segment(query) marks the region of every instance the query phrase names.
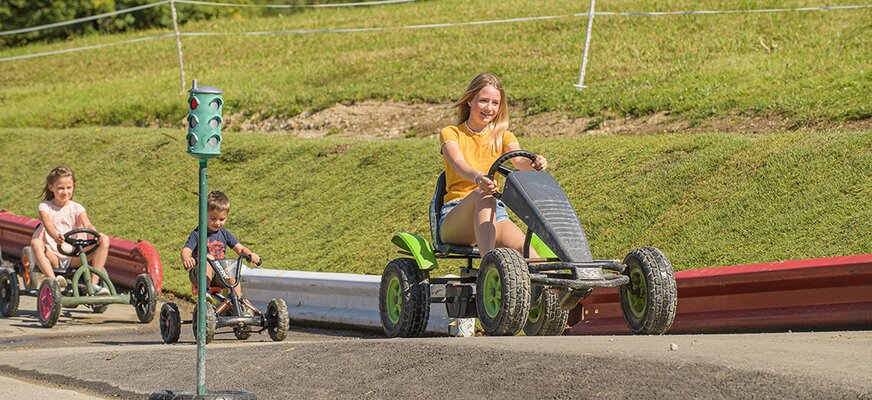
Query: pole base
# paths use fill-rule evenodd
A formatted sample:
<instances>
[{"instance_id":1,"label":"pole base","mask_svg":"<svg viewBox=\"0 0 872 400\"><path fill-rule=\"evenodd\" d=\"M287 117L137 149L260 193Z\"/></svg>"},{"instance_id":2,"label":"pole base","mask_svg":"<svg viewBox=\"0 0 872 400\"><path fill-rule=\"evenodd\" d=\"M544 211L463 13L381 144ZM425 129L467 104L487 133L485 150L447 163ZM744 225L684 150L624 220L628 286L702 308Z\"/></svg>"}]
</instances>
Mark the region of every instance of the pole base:
<instances>
[{"instance_id":1,"label":"pole base","mask_svg":"<svg viewBox=\"0 0 872 400\"><path fill-rule=\"evenodd\" d=\"M256 394L246 391L228 390L208 391L203 395L197 395L196 392L167 390L163 390L155 392L150 395L149 400L257 400Z\"/></svg>"}]
</instances>

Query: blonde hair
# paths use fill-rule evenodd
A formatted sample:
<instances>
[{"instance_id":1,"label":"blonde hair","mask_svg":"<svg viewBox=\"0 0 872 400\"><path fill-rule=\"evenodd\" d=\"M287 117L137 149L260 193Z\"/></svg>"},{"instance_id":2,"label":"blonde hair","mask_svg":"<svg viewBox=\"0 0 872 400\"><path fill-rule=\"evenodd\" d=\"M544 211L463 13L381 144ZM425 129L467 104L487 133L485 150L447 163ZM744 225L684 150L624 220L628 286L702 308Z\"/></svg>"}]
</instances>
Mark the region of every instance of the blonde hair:
<instances>
[{"instance_id":1,"label":"blonde hair","mask_svg":"<svg viewBox=\"0 0 872 400\"><path fill-rule=\"evenodd\" d=\"M208 194L207 201L207 211L225 211L229 212L230 206L230 200L223 192L219 191L213 191Z\"/></svg>"},{"instance_id":2,"label":"blonde hair","mask_svg":"<svg viewBox=\"0 0 872 400\"><path fill-rule=\"evenodd\" d=\"M46 183L43 190L43 196L44 200L51 200L55 197L53 192L50 190L49 186L55 183L59 179L68 177L72 179L75 189L76 180L75 176L71 169L64 165L60 165L49 172L46 178Z\"/></svg>"},{"instance_id":3,"label":"blonde hair","mask_svg":"<svg viewBox=\"0 0 872 400\"><path fill-rule=\"evenodd\" d=\"M457 124L459 125L469 120L471 108L469 104L482 89L487 86L491 86L500 92L501 99L498 112L494 118L488 125L489 131L491 135L491 140L490 144L495 152L499 153L502 147L503 134L507 131L509 123L509 115L507 98L501 82L496 76L489 72L485 72L478 75L471 81L463 95L453 106L458 109Z\"/></svg>"}]
</instances>

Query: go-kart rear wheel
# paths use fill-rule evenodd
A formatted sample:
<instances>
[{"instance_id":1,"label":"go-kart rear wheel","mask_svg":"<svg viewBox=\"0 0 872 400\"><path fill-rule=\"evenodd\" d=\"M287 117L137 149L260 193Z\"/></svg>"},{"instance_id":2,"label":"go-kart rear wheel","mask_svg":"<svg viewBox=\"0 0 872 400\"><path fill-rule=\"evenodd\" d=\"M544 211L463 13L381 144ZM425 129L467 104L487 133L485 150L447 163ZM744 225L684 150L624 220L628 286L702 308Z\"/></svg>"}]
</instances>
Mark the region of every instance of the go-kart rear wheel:
<instances>
[{"instance_id":1,"label":"go-kart rear wheel","mask_svg":"<svg viewBox=\"0 0 872 400\"><path fill-rule=\"evenodd\" d=\"M266 317L268 325L268 331L270 338L274 341L281 341L285 339L289 328L289 317L286 303L281 299L272 299L268 304Z\"/></svg>"},{"instance_id":2,"label":"go-kart rear wheel","mask_svg":"<svg viewBox=\"0 0 872 400\"><path fill-rule=\"evenodd\" d=\"M518 334L523 328L527 321L530 308L530 292L531 284L527 265L521 254L513 249L505 248L496 248L485 255L482 261L476 284L476 304L481 324L488 336L512 336Z\"/></svg>"},{"instance_id":3,"label":"go-kart rear wheel","mask_svg":"<svg viewBox=\"0 0 872 400\"><path fill-rule=\"evenodd\" d=\"M7 318L16 316L19 303L19 295L20 295L17 276L14 272L4 269L0 271L0 315Z\"/></svg>"},{"instance_id":4,"label":"go-kart rear wheel","mask_svg":"<svg viewBox=\"0 0 872 400\"><path fill-rule=\"evenodd\" d=\"M419 268L415 260L408 258L398 258L393 260L386 266L381 279L379 294L379 308L380 318L385 332L388 337L419 337L425 330L428 322L430 307L429 299L430 295L429 278L429 273Z\"/></svg>"},{"instance_id":5,"label":"go-kart rear wheel","mask_svg":"<svg viewBox=\"0 0 872 400\"><path fill-rule=\"evenodd\" d=\"M206 306L205 338L205 343L210 343L214 339L217 323L217 316L214 307L207 303ZM198 326L199 322L198 313L198 306L195 305L193 313L193 330L195 339L199 340L199 331Z\"/></svg>"},{"instance_id":6,"label":"go-kart rear wheel","mask_svg":"<svg viewBox=\"0 0 872 400\"><path fill-rule=\"evenodd\" d=\"M156 312L156 290L152 278L147 274L140 274L137 277L134 287L134 305L138 318L141 323L148 323L152 321Z\"/></svg>"},{"instance_id":7,"label":"go-kart rear wheel","mask_svg":"<svg viewBox=\"0 0 872 400\"><path fill-rule=\"evenodd\" d=\"M162 306L159 318L160 331L163 342L168 344L175 343L179 340L181 328L181 319L179 310L177 305L171 301Z\"/></svg>"},{"instance_id":8,"label":"go-kart rear wheel","mask_svg":"<svg viewBox=\"0 0 872 400\"><path fill-rule=\"evenodd\" d=\"M677 307L677 291L673 268L669 260L659 249L652 247L643 247L634 250L625 257L624 263L627 267L624 272L630 279L629 283L620 287L620 298L623 315L628 326L634 334L663 334L670 328L674 319Z\"/></svg>"},{"instance_id":9,"label":"go-kart rear wheel","mask_svg":"<svg viewBox=\"0 0 872 400\"><path fill-rule=\"evenodd\" d=\"M538 296L538 299L531 297L531 306L526 323L523 329L526 336L558 336L562 335L567 325L569 311L563 310L560 306L558 296L551 291L540 288L541 292Z\"/></svg>"},{"instance_id":10,"label":"go-kart rear wheel","mask_svg":"<svg viewBox=\"0 0 872 400\"><path fill-rule=\"evenodd\" d=\"M62 297L59 286L56 280L52 279L46 279L41 284L38 292L37 303L37 314L40 324L46 328L50 328L54 326L58 320L60 314Z\"/></svg>"}]
</instances>

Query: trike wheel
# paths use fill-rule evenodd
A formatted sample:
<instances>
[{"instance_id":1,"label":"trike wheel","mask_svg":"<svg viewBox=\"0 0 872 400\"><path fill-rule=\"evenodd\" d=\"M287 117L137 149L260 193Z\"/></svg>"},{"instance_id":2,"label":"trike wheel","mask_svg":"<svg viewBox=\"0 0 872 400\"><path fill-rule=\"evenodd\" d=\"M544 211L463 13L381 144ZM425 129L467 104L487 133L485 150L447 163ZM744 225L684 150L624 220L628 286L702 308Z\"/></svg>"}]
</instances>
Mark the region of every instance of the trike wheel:
<instances>
[{"instance_id":1,"label":"trike wheel","mask_svg":"<svg viewBox=\"0 0 872 400\"><path fill-rule=\"evenodd\" d=\"M531 299L531 306L526 323L523 330L527 336L561 336L566 328L569 312L560 307L558 296L551 291L544 289L539 289L542 293L538 295L538 299Z\"/></svg>"},{"instance_id":2,"label":"trike wheel","mask_svg":"<svg viewBox=\"0 0 872 400\"><path fill-rule=\"evenodd\" d=\"M214 307L207 303L206 306L205 338L205 343L210 343L214 339L217 323L217 316ZM199 322L198 313L198 306L195 306L193 314L193 330L195 339L199 340L199 331L198 326Z\"/></svg>"},{"instance_id":3,"label":"trike wheel","mask_svg":"<svg viewBox=\"0 0 872 400\"><path fill-rule=\"evenodd\" d=\"M476 284L476 304L481 324L488 336L512 336L518 334L523 328L527 320L530 307L530 279L527 265L521 254L512 249L504 248L497 248L487 253L482 261Z\"/></svg>"},{"instance_id":4,"label":"trike wheel","mask_svg":"<svg viewBox=\"0 0 872 400\"><path fill-rule=\"evenodd\" d=\"M140 274L137 277L134 287L133 300L137 315L141 323L148 323L152 321L156 312L156 290L152 278L147 274Z\"/></svg>"},{"instance_id":5,"label":"trike wheel","mask_svg":"<svg viewBox=\"0 0 872 400\"><path fill-rule=\"evenodd\" d=\"M659 249L652 247L642 247L632 251L624 258L624 263L627 267L623 274L628 275L631 281L620 288L620 294L621 306L624 318L628 326L634 334L663 334L672 326L677 307L677 291L673 268L669 260Z\"/></svg>"},{"instance_id":6,"label":"trike wheel","mask_svg":"<svg viewBox=\"0 0 872 400\"><path fill-rule=\"evenodd\" d=\"M15 273L8 270L0 270L0 315L7 318L16 316L19 303L19 295L20 295L17 276Z\"/></svg>"},{"instance_id":7,"label":"trike wheel","mask_svg":"<svg viewBox=\"0 0 872 400\"><path fill-rule=\"evenodd\" d=\"M289 318L286 303L281 299L273 299L268 303L266 316L268 325L268 331L270 338L274 341L281 341L285 339L289 328Z\"/></svg>"},{"instance_id":8,"label":"trike wheel","mask_svg":"<svg viewBox=\"0 0 872 400\"><path fill-rule=\"evenodd\" d=\"M163 342L168 344L175 343L179 340L181 328L181 319L178 307L174 302L168 302L162 306L159 318L160 331Z\"/></svg>"},{"instance_id":9,"label":"trike wheel","mask_svg":"<svg viewBox=\"0 0 872 400\"><path fill-rule=\"evenodd\" d=\"M429 278L429 273L419 268L415 260L408 258L399 258L391 261L386 267L382 275L379 292L379 308L380 318L385 332L388 337L419 337L425 330L428 322L430 306L429 299L430 295Z\"/></svg>"},{"instance_id":10,"label":"trike wheel","mask_svg":"<svg viewBox=\"0 0 872 400\"><path fill-rule=\"evenodd\" d=\"M40 324L46 328L50 328L54 326L58 320L60 314L62 297L59 286L56 280L52 279L46 279L41 284L38 292L37 305L37 313Z\"/></svg>"},{"instance_id":11,"label":"trike wheel","mask_svg":"<svg viewBox=\"0 0 872 400\"><path fill-rule=\"evenodd\" d=\"M246 340L250 338L251 334L251 333L248 327L242 326L238 326L233 329L235 337L239 340Z\"/></svg>"}]
</instances>

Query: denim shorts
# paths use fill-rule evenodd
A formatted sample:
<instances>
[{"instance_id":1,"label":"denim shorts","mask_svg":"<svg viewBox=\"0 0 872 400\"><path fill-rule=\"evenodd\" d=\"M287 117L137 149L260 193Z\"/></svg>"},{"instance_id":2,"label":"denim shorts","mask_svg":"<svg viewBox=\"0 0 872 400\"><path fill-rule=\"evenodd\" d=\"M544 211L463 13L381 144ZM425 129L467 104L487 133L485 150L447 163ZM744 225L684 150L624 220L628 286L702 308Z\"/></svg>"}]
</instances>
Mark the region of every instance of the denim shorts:
<instances>
[{"instance_id":1,"label":"denim shorts","mask_svg":"<svg viewBox=\"0 0 872 400\"><path fill-rule=\"evenodd\" d=\"M456 199L444 204L441 210L439 218L439 226L441 226L449 212L464 199ZM506 208L505 204L501 200L497 200L496 214L495 218L495 222L499 222L503 220L508 220L509 218Z\"/></svg>"}]
</instances>

